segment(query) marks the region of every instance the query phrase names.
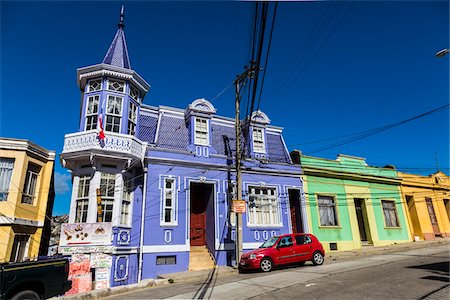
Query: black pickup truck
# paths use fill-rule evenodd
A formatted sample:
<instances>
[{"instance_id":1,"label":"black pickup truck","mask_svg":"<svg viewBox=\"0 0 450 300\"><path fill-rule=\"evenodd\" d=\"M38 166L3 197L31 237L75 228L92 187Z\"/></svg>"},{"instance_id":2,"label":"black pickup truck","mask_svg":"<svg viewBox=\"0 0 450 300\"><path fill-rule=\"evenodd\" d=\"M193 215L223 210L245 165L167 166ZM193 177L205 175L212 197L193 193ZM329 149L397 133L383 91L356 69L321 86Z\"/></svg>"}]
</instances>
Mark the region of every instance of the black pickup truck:
<instances>
[{"instance_id":1,"label":"black pickup truck","mask_svg":"<svg viewBox=\"0 0 450 300\"><path fill-rule=\"evenodd\" d=\"M22 299L44 299L63 294L71 288L71 281L68 280L69 267L69 263L67 259L51 259L47 260L43 260L15 263L0 264L0 300L7 299L21 300Z\"/></svg>"}]
</instances>

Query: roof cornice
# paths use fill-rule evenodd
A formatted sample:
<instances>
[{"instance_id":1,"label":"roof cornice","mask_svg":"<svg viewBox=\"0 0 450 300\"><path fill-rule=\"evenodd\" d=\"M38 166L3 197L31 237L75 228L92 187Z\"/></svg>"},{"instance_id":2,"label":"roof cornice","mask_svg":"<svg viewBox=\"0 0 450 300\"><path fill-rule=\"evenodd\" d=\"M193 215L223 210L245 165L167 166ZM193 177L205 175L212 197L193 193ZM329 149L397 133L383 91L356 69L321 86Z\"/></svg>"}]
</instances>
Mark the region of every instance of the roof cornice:
<instances>
[{"instance_id":1,"label":"roof cornice","mask_svg":"<svg viewBox=\"0 0 450 300\"><path fill-rule=\"evenodd\" d=\"M0 138L0 149L6 150L19 151L25 151L30 154L42 160L47 161L55 161L56 152L52 150L48 150L28 140L13 139L7 138Z\"/></svg>"}]
</instances>

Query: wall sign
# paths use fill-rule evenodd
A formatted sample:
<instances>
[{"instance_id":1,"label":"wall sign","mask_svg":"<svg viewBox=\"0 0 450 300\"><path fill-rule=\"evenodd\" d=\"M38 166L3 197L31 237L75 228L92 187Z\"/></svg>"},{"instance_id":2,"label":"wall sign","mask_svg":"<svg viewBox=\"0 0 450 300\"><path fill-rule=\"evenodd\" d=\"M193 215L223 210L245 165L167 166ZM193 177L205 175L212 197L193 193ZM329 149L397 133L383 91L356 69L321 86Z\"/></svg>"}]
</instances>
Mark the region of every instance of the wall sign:
<instances>
[{"instance_id":1,"label":"wall sign","mask_svg":"<svg viewBox=\"0 0 450 300\"><path fill-rule=\"evenodd\" d=\"M232 200L232 209L234 213L245 213L246 209L246 204L245 200Z\"/></svg>"},{"instance_id":2,"label":"wall sign","mask_svg":"<svg viewBox=\"0 0 450 300\"><path fill-rule=\"evenodd\" d=\"M112 223L79 223L69 224L65 223L67 224L62 224L61 231L60 242L60 246L77 245L106 245L111 244L112 228Z\"/></svg>"}]
</instances>

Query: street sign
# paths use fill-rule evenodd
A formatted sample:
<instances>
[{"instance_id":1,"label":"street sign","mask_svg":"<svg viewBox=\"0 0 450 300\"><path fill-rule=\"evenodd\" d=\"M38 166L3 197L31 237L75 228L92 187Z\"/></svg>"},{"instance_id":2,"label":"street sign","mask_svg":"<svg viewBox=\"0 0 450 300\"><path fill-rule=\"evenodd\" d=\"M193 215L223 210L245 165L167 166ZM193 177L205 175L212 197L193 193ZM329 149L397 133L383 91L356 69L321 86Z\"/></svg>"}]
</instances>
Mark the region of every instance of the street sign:
<instances>
[{"instance_id":1,"label":"street sign","mask_svg":"<svg viewBox=\"0 0 450 300\"><path fill-rule=\"evenodd\" d=\"M232 209L234 213L245 213L246 209L246 205L245 200L233 200L232 203Z\"/></svg>"}]
</instances>

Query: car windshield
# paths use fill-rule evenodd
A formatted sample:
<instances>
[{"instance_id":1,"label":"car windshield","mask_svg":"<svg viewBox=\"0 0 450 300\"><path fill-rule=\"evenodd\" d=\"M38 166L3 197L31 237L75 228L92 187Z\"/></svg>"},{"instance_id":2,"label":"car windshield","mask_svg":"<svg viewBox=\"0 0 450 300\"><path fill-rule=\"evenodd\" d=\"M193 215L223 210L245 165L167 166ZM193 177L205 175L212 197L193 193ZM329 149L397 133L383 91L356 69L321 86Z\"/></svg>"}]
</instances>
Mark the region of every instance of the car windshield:
<instances>
[{"instance_id":1,"label":"car windshield","mask_svg":"<svg viewBox=\"0 0 450 300\"><path fill-rule=\"evenodd\" d=\"M269 248L273 246L276 242L278 239L278 237L273 237L271 238L262 244L259 248Z\"/></svg>"}]
</instances>

